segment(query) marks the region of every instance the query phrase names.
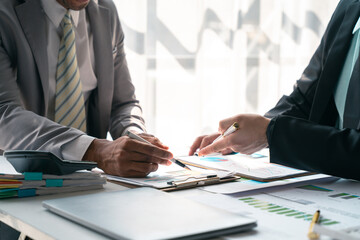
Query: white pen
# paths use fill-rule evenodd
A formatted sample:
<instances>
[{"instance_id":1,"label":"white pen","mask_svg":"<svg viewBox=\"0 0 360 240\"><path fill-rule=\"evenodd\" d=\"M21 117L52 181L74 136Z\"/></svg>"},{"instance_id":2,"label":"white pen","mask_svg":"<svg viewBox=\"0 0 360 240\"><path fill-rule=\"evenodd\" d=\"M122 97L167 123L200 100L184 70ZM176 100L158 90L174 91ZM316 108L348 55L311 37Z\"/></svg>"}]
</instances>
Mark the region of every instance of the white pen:
<instances>
[{"instance_id":1,"label":"white pen","mask_svg":"<svg viewBox=\"0 0 360 240\"><path fill-rule=\"evenodd\" d=\"M135 139L139 141L147 143L151 145L154 145L145 139L136 134L131 132L132 131L126 131L125 135L133 139ZM190 168L180 161L174 158L170 160L172 162L188 170L192 170Z\"/></svg>"},{"instance_id":2,"label":"white pen","mask_svg":"<svg viewBox=\"0 0 360 240\"><path fill-rule=\"evenodd\" d=\"M234 122L225 132L217 137L212 143L212 144L218 141L224 137L229 135L239 129L239 124L236 122ZM194 155L198 156L199 148L194 154Z\"/></svg>"}]
</instances>

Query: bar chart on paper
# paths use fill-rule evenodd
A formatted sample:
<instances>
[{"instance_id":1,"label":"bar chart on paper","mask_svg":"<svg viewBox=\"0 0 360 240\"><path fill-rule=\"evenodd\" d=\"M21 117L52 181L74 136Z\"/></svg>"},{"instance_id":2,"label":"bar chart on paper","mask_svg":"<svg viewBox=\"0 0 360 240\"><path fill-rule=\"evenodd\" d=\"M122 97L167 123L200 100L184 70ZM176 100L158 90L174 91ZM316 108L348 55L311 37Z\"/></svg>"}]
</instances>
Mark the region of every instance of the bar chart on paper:
<instances>
[{"instance_id":1,"label":"bar chart on paper","mask_svg":"<svg viewBox=\"0 0 360 240\"><path fill-rule=\"evenodd\" d=\"M250 197L245 197L239 198L239 201L257 210L273 216L277 215L287 219L291 219L301 221L310 222L314 213L319 208L321 212L321 217L319 223L332 229L337 230L351 228L355 228L360 229L360 199L359 195L360 191L354 193L354 188L348 189L349 181L347 184L337 183L336 185L332 183L326 183L322 184L301 186L290 190L267 193L257 195ZM360 183L353 183L358 185L360 188Z\"/></svg>"},{"instance_id":2,"label":"bar chart on paper","mask_svg":"<svg viewBox=\"0 0 360 240\"><path fill-rule=\"evenodd\" d=\"M246 198L240 198L239 200L244 202L248 204L248 205L268 212L268 213L272 213L301 220L307 221L311 221L313 216L313 212L307 211L301 211L290 207L286 207L265 201L260 200L252 197L248 197ZM332 225L339 224L340 222L330 219L324 218L319 221L320 224L325 225Z\"/></svg>"}]
</instances>

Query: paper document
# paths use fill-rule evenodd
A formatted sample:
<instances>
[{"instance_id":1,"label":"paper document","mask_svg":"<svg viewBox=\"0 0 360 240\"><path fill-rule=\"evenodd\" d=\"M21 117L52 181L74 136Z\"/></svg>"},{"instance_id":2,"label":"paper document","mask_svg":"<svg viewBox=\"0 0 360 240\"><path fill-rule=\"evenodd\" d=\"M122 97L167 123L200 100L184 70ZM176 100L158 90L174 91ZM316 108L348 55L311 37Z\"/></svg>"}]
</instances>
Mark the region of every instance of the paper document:
<instances>
[{"instance_id":1,"label":"paper document","mask_svg":"<svg viewBox=\"0 0 360 240\"><path fill-rule=\"evenodd\" d=\"M268 216L272 219L269 225L273 226L282 225L284 229L284 223L291 223L300 228L303 224L306 232L314 213L320 209L320 218L319 223L322 227L334 231L339 231L343 234L346 233L352 236L360 236L355 233L360 231L360 183L355 181L347 180L340 180L332 183L324 183L313 185L307 185L294 188L289 190L277 191L239 198L243 208L246 206L250 207L253 211L261 213L264 218ZM335 236L329 236L336 238Z\"/></svg>"},{"instance_id":2,"label":"paper document","mask_svg":"<svg viewBox=\"0 0 360 240\"><path fill-rule=\"evenodd\" d=\"M291 189L288 188L280 191L272 191L268 193L259 193L255 195L238 197L207 192L203 194L189 194L187 198L232 212L241 214L258 220L259 225L256 233L252 232L240 234L236 235L236 239L264 239L268 240L289 239L308 239L307 235L312 218L316 210L320 210L320 218L319 225L324 229L343 233L339 239L360 239L360 182L348 180L340 180L336 182L324 183L318 183L314 185L305 185ZM329 235L325 231L320 231L320 239L333 239L339 235ZM354 238L344 238L344 232ZM313 230L318 230L316 224Z\"/></svg>"},{"instance_id":3,"label":"paper document","mask_svg":"<svg viewBox=\"0 0 360 240\"><path fill-rule=\"evenodd\" d=\"M252 194L265 191L266 190L272 189L272 190L276 188L277 190L290 187L294 187L306 184L310 184L322 182L328 182L337 180L339 178L328 175L322 174L313 174L315 175L310 175L280 180L269 182L263 182L242 178L234 182L225 183L220 185L207 186L202 188L204 190L210 192L224 194L236 195L236 196Z\"/></svg>"},{"instance_id":4,"label":"paper document","mask_svg":"<svg viewBox=\"0 0 360 240\"><path fill-rule=\"evenodd\" d=\"M250 156L241 154L235 154L231 155L216 155L200 157L196 156L192 156L178 157L182 162L188 165L200 167L213 170L224 170L231 171L235 172L239 176L259 181L271 181L293 177L309 174L307 171L297 169L275 164L269 163L269 157L265 155L258 154L254 154Z\"/></svg>"}]
</instances>

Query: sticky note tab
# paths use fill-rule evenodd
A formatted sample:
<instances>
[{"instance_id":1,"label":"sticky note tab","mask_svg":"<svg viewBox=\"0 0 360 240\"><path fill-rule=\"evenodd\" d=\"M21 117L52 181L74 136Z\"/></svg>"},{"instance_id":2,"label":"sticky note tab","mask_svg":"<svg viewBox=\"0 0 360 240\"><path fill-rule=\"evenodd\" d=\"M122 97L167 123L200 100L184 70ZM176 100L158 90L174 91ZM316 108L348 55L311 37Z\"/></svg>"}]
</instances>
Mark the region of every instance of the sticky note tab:
<instances>
[{"instance_id":1,"label":"sticky note tab","mask_svg":"<svg viewBox=\"0 0 360 240\"><path fill-rule=\"evenodd\" d=\"M18 197L26 197L35 196L36 194L36 189L19 189L18 192Z\"/></svg>"},{"instance_id":2,"label":"sticky note tab","mask_svg":"<svg viewBox=\"0 0 360 240\"><path fill-rule=\"evenodd\" d=\"M62 187L63 185L63 180L61 179L47 179L46 182L46 187Z\"/></svg>"},{"instance_id":3,"label":"sticky note tab","mask_svg":"<svg viewBox=\"0 0 360 240\"><path fill-rule=\"evenodd\" d=\"M42 175L44 175L40 172L25 172L23 173L25 180L42 180Z\"/></svg>"},{"instance_id":4,"label":"sticky note tab","mask_svg":"<svg viewBox=\"0 0 360 240\"><path fill-rule=\"evenodd\" d=\"M9 191L1 192L1 189L0 192L0 199L3 198L15 197L19 194L18 193L17 189L9 189Z\"/></svg>"}]
</instances>

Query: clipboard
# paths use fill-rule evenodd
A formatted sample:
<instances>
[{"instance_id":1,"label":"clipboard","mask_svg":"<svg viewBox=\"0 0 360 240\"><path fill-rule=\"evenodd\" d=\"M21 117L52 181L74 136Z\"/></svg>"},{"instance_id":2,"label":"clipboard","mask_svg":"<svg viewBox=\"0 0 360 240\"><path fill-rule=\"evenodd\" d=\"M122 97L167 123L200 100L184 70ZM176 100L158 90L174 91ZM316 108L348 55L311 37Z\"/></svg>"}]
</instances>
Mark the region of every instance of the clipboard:
<instances>
[{"instance_id":1,"label":"clipboard","mask_svg":"<svg viewBox=\"0 0 360 240\"><path fill-rule=\"evenodd\" d=\"M168 182L169 186L170 187L163 188L160 190L167 191L171 191L190 188L199 187L216 184L227 182L234 181L241 178L238 176L234 176L223 178L217 177L219 176L209 176L205 178L199 178L191 180L181 181L182 180Z\"/></svg>"},{"instance_id":2,"label":"clipboard","mask_svg":"<svg viewBox=\"0 0 360 240\"><path fill-rule=\"evenodd\" d=\"M148 177L144 178L127 178L110 175L106 175L108 181L119 184L123 185L130 188L143 187L150 187L161 190L166 191L172 191L197 187L199 187L216 184L232 181L234 181L240 178L239 176L236 176L232 173L226 171L220 172L216 171L193 168L192 167L193 171L183 170L167 171L166 168L168 167L159 167L163 170L155 173L151 173ZM182 175L180 173L191 174L187 176Z\"/></svg>"}]
</instances>

